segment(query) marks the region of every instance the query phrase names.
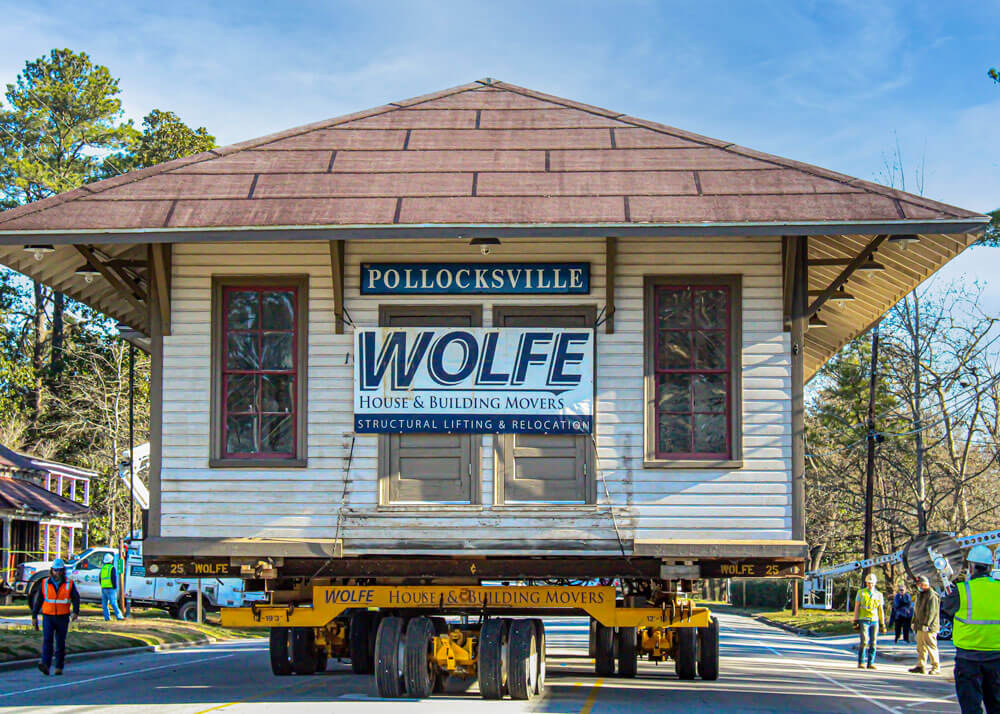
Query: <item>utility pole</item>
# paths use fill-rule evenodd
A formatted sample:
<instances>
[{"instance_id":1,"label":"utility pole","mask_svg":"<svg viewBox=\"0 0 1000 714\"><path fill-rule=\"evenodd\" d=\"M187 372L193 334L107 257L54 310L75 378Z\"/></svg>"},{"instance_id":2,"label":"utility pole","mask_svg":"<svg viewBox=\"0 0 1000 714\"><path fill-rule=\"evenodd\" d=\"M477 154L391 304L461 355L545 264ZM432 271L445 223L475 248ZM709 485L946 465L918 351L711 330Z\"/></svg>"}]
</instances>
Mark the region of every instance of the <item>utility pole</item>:
<instances>
[{"instance_id":1,"label":"utility pole","mask_svg":"<svg viewBox=\"0 0 1000 714\"><path fill-rule=\"evenodd\" d=\"M863 558L867 560L872 558L874 483L876 435L875 426L875 404L880 323L876 323L872 331L872 349L870 375L867 427L867 456L865 490L864 550ZM864 577L868 575L871 568L864 568Z\"/></svg>"}]
</instances>

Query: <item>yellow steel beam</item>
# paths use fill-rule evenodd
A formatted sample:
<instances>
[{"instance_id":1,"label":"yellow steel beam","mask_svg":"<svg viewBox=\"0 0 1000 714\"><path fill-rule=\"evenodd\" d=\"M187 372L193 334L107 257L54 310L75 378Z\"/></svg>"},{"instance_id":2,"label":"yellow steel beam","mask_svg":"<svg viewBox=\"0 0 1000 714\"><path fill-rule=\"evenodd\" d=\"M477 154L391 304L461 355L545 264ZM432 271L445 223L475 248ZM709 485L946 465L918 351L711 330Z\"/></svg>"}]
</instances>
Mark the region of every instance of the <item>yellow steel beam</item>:
<instances>
[{"instance_id":1,"label":"yellow steel beam","mask_svg":"<svg viewBox=\"0 0 1000 714\"><path fill-rule=\"evenodd\" d=\"M687 602L662 608L616 608L616 590L612 587L566 586L536 587L500 586L330 586L314 588L312 606L274 605L257 605L247 608L227 608L222 611L222 625L229 627L324 627L349 608L417 609L442 612L449 611L481 612L496 614L513 614L552 610L565 610L585 613L607 627L708 627L710 611Z\"/></svg>"}]
</instances>

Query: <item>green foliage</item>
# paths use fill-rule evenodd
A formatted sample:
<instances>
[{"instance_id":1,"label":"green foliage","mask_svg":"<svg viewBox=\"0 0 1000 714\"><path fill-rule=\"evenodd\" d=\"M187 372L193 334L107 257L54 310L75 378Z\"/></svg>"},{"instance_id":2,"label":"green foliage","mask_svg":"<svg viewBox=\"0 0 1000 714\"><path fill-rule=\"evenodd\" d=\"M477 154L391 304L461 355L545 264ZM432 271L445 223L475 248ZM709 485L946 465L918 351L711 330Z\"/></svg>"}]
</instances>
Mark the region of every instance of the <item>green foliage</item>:
<instances>
[{"instance_id":1,"label":"green foliage","mask_svg":"<svg viewBox=\"0 0 1000 714\"><path fill-rule=\"evenodd\" d=\"M130 122L123 122L118 83L106 67L94 64L86 53L76 53L67 49L53 49L48 55L28 62L13 84L8 84L5 95L7 107L0 105L0 193L7 206L21 204L76 188L103 175L103 155L126 151L138 135Z\"/></svg>"},{"instance_id":2,"label":"green foliage","mask_svg":"<svg viewBox=\"0 0 1000 714\"><path fill-rule=\"evenodd\" d=\"M91 543L110 543L127 532L129 497L117 478L117 464L128 446L128 347L117 335L114 320L5 268L0 268L0 444L95 470L101 475L91 483ZM155 109L145 117L141 133L123 116L119 84L108 68L94 63L87 54L56 48L46 56L27 62L0 102L0 210L35 201L110 176L211 149L215 140L204 127L190 129L173 112ZM135 444L148 441L149 362L144 354L136 354ZM141 282L141 271L133 274Z\"/></svg>"},{"instance_id":3,"label":"green foliage","mask_svg":"<svg viewBox=\"0 0 1000 714\"><path fill-rule=\"evenodd\" d=\"M987 214L992 218L986 228L983 236L975 245L995 247L1000 247L1000 208Z\"/></svg>"},{"instance_id":4,"label":"green foliage","mask_svg":"<svg viewBox=\"0 0 1000 714\"><path fill-rule=\"evenodd\" d=\"M203 127L192 129L182 122L174 112L153 109L143 120L143 131L127 162L129 170L143 168L206 151L215 147L215 138Z\"/></svg>"}]
</instances>

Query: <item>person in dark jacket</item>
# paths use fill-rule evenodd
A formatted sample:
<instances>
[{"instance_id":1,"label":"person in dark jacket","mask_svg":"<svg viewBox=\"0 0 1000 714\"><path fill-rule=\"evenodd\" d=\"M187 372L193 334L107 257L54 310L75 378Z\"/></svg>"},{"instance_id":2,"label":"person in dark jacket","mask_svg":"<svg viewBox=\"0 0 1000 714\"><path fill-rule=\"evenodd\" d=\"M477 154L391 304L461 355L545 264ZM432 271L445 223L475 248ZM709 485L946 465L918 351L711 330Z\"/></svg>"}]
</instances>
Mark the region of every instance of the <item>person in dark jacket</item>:
<instances>
[{"instance_id":1,"label":"person in dark jacket","mask_svg":"<svg viewBox=\"0 0 1000 714\"><path fill-rule=\"evenodd\" d=\"M38 615L42 615L43 640L41 658L38 667L43 674L49 675L50 667L54 662L54 675L62 675L64 663L66 639L70 621L78 619L80 608L80 599L79 594L72 580L67 580L65 562L57 557L50 570L50 575L42 581L40 593L32 605L32 623L35 630L39 630Z\"/></svg>"},{"instance_id":2,"label":"person in dark jacket","mask_svg":"<svg viewBox=\"0 0 1000 714\"><path fill-rule=\"evenodd\" d=\"M898 643L902 633L905 642L910 643L909 635L914 612L913 603L911 597L907 591L905 585L901 583L898 587L897 592L894 597L890 618L890 622L894 623L895 631L894 643Z\"/></svg>"},{"instance_id":3,"label":"person in dark jacket","mask_svg":"<svg viewBox=\"0 0 1000 714\"><path fill-rule=\"evenodd\" d=\"M963 714L981 714L984 703L988 714L1000 714L1000 581L990 577L994 559L990 547L976 544L969 552L967 558L969 570L967 579L951 584L942 600L941 613L953 619L953 643L956 649L954 675L957 697Z\"/></svg>"},{"instance_id":4,"label":"person in dark jacket","mask_svg":"<svg viewBox=\"0 0 1000 714\"><path fill-rule=\"evenodd\" d=\"M937 643L937 634L940 629L940 598L936 591L930 587L929 579L921 574L917 579L918 592L914 604L914 615L912 624L916 637L918 664L908 671L915 673L939 674L939 655ZM930 670L925 669L928 662L930 666Z\"/></svg>"}]
</instances>

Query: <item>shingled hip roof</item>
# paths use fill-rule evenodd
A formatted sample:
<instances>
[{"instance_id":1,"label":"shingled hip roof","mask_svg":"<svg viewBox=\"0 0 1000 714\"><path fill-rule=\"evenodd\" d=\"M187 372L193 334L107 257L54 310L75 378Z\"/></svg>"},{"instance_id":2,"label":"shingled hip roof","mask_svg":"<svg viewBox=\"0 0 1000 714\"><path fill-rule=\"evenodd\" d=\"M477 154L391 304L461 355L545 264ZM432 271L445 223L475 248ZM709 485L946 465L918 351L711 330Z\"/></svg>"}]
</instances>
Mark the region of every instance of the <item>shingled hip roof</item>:
<instances>
[{"instance_id":1,"label":"shingled hip roof","mask_svg":"<svg viewBox=\"0 0 1000 714\"><path fill-rule=\"evenodd\" d=\"M906 223L949 224L949 233L974 228L985 220L978 214L851 177L662 125L492 80L483 81L282 132L90 184L58 196L0 213L0 242L11 244L18 235L94 232L166 232L224 229L421 227L426 226L600 226L642 230L654 226L786 224L821 224L885 224L907 230Z\"/></svg>"}]
</instances>

